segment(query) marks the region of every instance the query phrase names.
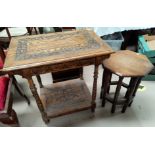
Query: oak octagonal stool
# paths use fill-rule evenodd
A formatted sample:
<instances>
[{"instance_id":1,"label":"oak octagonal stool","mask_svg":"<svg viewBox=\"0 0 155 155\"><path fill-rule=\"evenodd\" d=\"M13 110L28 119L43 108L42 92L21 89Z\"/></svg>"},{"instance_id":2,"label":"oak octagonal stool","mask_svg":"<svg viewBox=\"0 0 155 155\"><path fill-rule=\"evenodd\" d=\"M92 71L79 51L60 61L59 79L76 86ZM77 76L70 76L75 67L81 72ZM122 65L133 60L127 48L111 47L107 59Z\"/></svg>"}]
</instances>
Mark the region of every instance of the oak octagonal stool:
<instances>
[{"instance_id":1,"label":"oak octagonal stool","mask_svg":"<svg viewBox=\"0 0 155 155\"><path fill-rule=\"evenodd\" d=\"M106 100L112 103L112 106L111 113L115 113L116 105L120 105L119 104L123 105L122 112L123 113L125 112L127 107L131 105L136 94L136 92L141 81L141 78L149 73L153 68L153 67L152 63L148 60L146 56L127 50L122 50L124 51L119 51L113 54L107 59L106 58L103 62L103 67L104 67L102 83L100 98L102 99L102 104L103 108L105 106L105 102ZM119 100L118 99L120 92L122 86L126 88L127 90L125 96ZM116 90L113 97L111 97L110 88L111 85L116 85ZM118 75L119 79L118 81L111 81L112 75L113 74ZM126 76L127 77L131 78L129 84L124 83L123 80Z\"/></svg>"}]
</instances>

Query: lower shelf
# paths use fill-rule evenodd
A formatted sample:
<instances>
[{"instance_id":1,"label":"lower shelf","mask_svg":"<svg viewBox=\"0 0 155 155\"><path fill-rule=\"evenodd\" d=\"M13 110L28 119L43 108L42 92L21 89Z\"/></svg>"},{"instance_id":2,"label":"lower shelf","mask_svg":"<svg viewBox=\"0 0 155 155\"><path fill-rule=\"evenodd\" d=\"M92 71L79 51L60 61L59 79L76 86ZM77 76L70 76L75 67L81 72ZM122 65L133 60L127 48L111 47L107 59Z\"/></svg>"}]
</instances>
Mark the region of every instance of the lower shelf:
<instances>
[{"instance_id":1,"label":"lower shelf","mask_svg":"<svg viewBox=\"0 0 155 155\"><path fill-rule=\"evenodd\" d=\"M124 96L120 94L118 97L117 104L118 105L123 106L124 104L127 100ZM111 94L107 94L106 99L108 101L111 103L113 103L114 97L115 94L113 93L109 93Z\"/></svg>"},{"instance_id":2,"label":"lower shelf","mask_svg":"<svg viewBox=\"0 0 155 155\"><path fill-rule=\"evenodd\" d=\"M55 83L51 85L44 86L40 91L40 96L43 103L48 116L50 118L56 117L71 113L88 109L92 107L91 102L91 95L84 81L84 80L77 79L75 80L71 80L63 82Z\"/></svg>"}]
</instances>

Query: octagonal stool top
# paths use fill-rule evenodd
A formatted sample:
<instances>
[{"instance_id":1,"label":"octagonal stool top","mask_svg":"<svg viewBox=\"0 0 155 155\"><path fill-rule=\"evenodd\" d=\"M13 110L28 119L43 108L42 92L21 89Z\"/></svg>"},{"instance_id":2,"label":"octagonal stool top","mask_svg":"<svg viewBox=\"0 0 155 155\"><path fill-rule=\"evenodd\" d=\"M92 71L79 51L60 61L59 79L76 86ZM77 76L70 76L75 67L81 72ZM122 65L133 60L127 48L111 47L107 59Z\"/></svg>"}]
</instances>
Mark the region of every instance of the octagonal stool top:
<instances>
[{"instance_id":1,"label":"octagonal stool top","mask_svg":"<svg viewBox=\"0 0 155 155\"><path fill-rule=\"evenodd\" d=\"M132 51L126 50L121 50L123 51L118 51L113 54L107 59L106 58L103 62L104 67L108 69L114 73L115 74L119 76L128 77L141 77L147 75L154 67L153 65L146 56Z\"/></svg>"}]
</instances>

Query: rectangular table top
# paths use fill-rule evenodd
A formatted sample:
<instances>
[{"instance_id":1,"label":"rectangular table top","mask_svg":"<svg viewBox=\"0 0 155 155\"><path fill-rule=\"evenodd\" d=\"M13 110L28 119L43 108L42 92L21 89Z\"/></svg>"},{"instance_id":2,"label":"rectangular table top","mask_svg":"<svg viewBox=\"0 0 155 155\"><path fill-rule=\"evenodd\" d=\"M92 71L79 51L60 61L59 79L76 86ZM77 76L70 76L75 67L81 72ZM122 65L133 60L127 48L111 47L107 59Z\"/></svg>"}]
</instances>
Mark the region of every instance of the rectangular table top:
<instances>
[{"instance_id":1,"label":"rectangular table top","mask_svg":"<svg viewBox=\"0 0 155 155\"><path fill-rule=\"evenodd\" d=\"M32 67L49 64L53 64L70 61L81 59L106 55L112 53L112 49L101 39L92 31L90 30L75 30L77 31L62 32L46 34L38 35L27 36L12 38L11 41L4 66L3 70L6 71L22 69Z\"/></svg>"}]
</instances>

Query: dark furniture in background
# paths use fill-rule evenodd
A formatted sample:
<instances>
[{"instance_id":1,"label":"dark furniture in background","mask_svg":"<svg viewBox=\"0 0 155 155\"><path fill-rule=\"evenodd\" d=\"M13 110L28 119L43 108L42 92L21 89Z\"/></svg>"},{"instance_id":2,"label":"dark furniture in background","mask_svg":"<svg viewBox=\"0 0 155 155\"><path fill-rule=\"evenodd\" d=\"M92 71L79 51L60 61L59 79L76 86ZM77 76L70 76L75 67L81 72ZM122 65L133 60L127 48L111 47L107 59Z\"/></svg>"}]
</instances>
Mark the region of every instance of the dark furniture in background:
<instances>
[{"instance_id":1,"label":"dark furniture in background","mask_svg":"<svg viewBox=\"0 0 155 155\"><path fill-rule=\"evenodd\" d=\"M124 42L122 44L121 50L125 50L128 46L135 46L135 50L137 53L138 40L138 36L141 35L149 34L150 35L154 35L155 33L155 28L151 28L147 29L139 30L135 30L123 31L122 33L124 40Z\"/></svg>"},{"instance_id":2,"label":"dark furniture in background","mask_svg":"<svg viewBox=\"0 0 155 155\"><path fill-rule=\"evenodd\" d=\"M21 34L16 36L12 36L11 32L10 31L11 27L0 27L0 34L2 31L6 31L6 35L7 33L6 37L0 37L0 45L5 49L7 49L8 48L12 37L16 37L20 36L29 35L33 34L34 31L36 35L38 32L36 27L28 27L24 28L26 29L25 33L21 33ZM17 30L19 29L17 28L16 28Z\"/></svg>"}]
</instances>

